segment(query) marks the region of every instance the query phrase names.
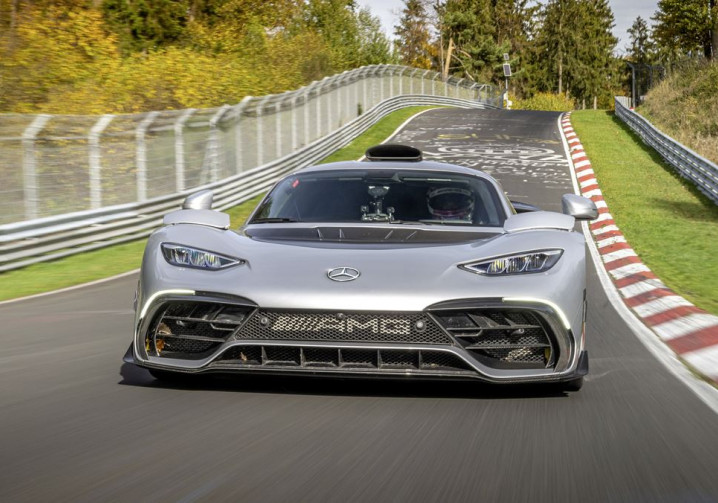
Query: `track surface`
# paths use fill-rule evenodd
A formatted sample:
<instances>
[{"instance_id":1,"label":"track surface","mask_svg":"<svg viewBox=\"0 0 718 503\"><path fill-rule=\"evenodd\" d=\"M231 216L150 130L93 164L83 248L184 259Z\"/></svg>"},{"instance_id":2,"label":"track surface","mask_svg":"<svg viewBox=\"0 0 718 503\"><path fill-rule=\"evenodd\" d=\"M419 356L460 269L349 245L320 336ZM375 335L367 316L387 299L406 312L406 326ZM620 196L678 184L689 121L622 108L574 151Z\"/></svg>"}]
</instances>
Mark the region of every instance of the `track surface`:
<instances>
[{"instance_id":1,"label":"track surface","mask_svg":"<svg viewBox=\"0 0 718 503\"><path fill-rule=\"evenodd\" d=\"M203 382L189 388L161 386L145 371L120 362L130 340L132 321L131 304L136 278L131 277L60 294L0 306L3 343L0 353L0 500L5 501L408 501L604 501L649 502L718 501L718 418L654 359L618 319L590 269L587 334L592 368L582 392L566 395L535 387L491 387L472 384L322 380L274 378ZM447 160L471 157L477 166L492 169L510 194L526 195L544 209L560 209L560 194L573 191L557 127L557 114L534 112L443 110L427 112L411 122L396 140L412 142L432 156Z\"/></svg>"}]
</instances>

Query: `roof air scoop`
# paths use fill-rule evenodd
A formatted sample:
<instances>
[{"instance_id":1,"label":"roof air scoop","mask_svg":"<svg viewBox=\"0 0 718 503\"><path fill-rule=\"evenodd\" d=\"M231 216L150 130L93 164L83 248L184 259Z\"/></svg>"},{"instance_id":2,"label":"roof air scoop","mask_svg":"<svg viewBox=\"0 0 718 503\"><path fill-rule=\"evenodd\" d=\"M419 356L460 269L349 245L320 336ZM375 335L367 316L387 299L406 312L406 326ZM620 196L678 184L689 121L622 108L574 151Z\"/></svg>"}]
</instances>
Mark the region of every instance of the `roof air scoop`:
<instances>
[{"instance_id":1,"label":"roof air scoop","mask_svg":"<svg viewBox=\"0 0 718 503\"><path fill-rule=\"evenodd\" d=\"M394 161L417 162L422 160L422 152L418 149L410 146L398 144L381 144L371 147L366 150L365 156L368 161Z\"/></svg>"}]
</instances>

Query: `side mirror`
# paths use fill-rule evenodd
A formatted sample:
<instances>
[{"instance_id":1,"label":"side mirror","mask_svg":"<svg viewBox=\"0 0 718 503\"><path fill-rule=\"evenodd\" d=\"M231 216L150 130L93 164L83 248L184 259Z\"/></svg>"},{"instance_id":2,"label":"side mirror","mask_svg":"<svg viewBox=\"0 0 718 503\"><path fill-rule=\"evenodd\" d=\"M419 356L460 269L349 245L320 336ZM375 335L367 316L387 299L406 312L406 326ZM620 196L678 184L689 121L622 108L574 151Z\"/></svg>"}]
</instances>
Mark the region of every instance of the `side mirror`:
<instances>
[{"instance_id":1,"label":"side mirror","mask_svg":"<svg viewBox=\"0 0 718 503\"><path fill-rule=\"evenodd\" d=\"M213 192L210 190L203 190L192 194L187 197L183 203L182 208L183 209L209 210L212 208L213 198Z\"/></svg>"},{"instance_id":2,"label":"side mirror","mask_svg":"<svg viewBox=\"0 0 718 503\"><path fill-rule=\"evenodd\" d=\"M573 194L566 194L562 196L562 213L572 216L577 220L595 220L598 216L598 210L594 202L587 198Z\"/></svg>"}]
</instances>

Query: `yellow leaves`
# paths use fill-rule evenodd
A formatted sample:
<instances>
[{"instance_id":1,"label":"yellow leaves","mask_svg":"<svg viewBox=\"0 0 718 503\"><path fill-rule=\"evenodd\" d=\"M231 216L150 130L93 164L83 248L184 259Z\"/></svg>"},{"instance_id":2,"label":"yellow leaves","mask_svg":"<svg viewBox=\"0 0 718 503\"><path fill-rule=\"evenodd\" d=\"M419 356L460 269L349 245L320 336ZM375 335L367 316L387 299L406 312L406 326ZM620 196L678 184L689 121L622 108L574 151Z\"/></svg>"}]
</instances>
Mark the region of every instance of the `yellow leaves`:
<instances>
[{"instance_id":1,"label":"yellow leaves","mask_svg":"<svg viewBox=\"0 0 718 503\"><path fill-rule=\"evenodd\" d=\"M302 25L305 3L301 0L227 0L221 3L220 13L209 22L200 16L189 19L180 44L122 57L117 37L108 30L100 8L56 4L40 8L23 2L14 31L0 34L0 112L74 114L131 113L153 110L217 107L225 103L238 103L246 95L256 96L294 89L346 68L347 48L330 47L326 37L317 30Z\"/></svg>"}]
</instances>

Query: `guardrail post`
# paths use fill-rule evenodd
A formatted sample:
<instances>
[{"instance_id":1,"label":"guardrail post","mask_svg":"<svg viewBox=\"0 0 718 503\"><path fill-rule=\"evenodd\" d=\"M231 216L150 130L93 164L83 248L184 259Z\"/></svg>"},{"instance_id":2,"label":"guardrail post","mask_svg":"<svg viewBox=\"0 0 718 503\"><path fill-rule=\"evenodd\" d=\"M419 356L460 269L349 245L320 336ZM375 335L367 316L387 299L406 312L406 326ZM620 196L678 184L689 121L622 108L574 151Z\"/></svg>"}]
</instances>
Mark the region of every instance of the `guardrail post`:
<instances>
[{"instance_id":1,"label":"guardrail post","mask_svg":"<svg viewBox=\"0 0 718 503\"><path fill-rule=\"evenodd\" d=\"M403 76L405 68L401 68L398 75L399 79L399 90L398 95L403 95Z\"/></svg>"},{"instance_id":2,"label":"guardrail post","mask_svg":"<svg viewBox=\"0 0 718 503\"><path fill-rule=\"evenodd\" d=\"M362 111L366 110L367 109L368 101L367 89L369 77L367 74L364 74L362 78L363 84L363 96Z\"/></svg>"},{"instance_id":3,"label":"guardrail post","mask_svg":"<svg viewBox=\"0 0 718 503\"><path fill-rule=\"evenodd\" d=\"M101 163L101 153L99 139L102 133L113 119L115 115L107 114L101 117L92 127L88 136L88 147L90 202L90 209L99 209L102 205Z\"/></svg>"},{"instance_id":4,"label":"guardrail post","mask_svg":"<svg viewBox=\"0 0 718 503\"><path fill-rule=\"evenodd\" d=\"M26 128L22 135L23 155L24 200L25 206L25 218L28 220L34 219L38 217L38 202L39 202L36 171L37 167L35 148L35 142L37 135L51 118L51 115L44 114L36 116L32 123Z\"/></svg>"},{"instance_id":5,"label":"guardrail post","mask_svg":"<svg viewBox=\"0 0 718 503\"><path fill-rule=\"evenodd\" d=\"M291 146L292 152L294 152L299 149L298 140L297 108L296 103L299 96L299 92L293 92L291 100Z\"/></svg>"},{"instance_id":6,"label":"guardrail post","mask_svg":"<svg viewBox=\"0 0 718 503\"><path fill-rule=\"evenodd\" d=\"M354 97L353 104L350 108L348 117L351 119L359 115L358 113L359 93L359 83L358 81L360 77L353 75L354 79L353 83Z\"/></svg>"},{"instance_id":7,"label":"guardrail post","mask_svg":"<svg viewBox=\"0 0 718 503\"><path fill-rule=\"evenodd\" d=\"M304 108L304 147L310 143L309 120L310 107L309 106L309 94L311 87L310 85L303 90Z\"/></svg>"},{"instance_id":8,"label":"guardrail post","mask_svg":"<svg viewBox=\"0 0 718 503\"><path fill-rule=\"evenodd\" d=\"M324 84L324 80L322 80L317 87L315 99L316 99L316 116L315 114L316 122L316 137L317 139L321 137L321 107L320 103L321 99L321 94Z\"/></svg>"},{"instance_id":9,"label":"guardrail post","mask_svg":"<svg viewBox=\"0 0 718 503\"><path fill-rule=\"evenodd\" d=\"M223 105L210 120L210 144L208 145L210 154L210 176L211 182L215 182L219 180L219 147L218 124L222 118L232 107L229 105Z\"/></svg>"},{"instance_id":10,"label":"guardrail post","mask_svg":"<svg viewBox=\"0 0 718 503\"><path fill-rule=\"evenodd\" d=\"M250 96L245 96L235 107L236 118L235 133L235 162L236 164L235 169L236 173L242 172L244 168L242 142L242 137L241 133L242 127L242 114L245 109L253 98Z\"/></svg>"},{"instance_id":11,"label":"guardrail post","mask_svg":"<svg viewBox=\"0 0 718 503\"><path fill-rule=\"evenodd\" d=\"M332 118L332 114L331 97L332 85L336 82L332 80L329 83L329 90L326 97L327 104L326 109L327 127L326 134L329 134L332 130L332 125L333 123Z\"/></svg>"},{"instance_id":12,"label":"guardrail post","mask_svg":"<svg viewBox=\"0 0 718 503\"><path fill-rule=\"evenodd\" d=\"M264 106L267 101L271 98L271 95L267 95L259 101L256 111L257 115L257 165L261 167L264 163L264 145L263 122L263 118Z\"/></svg>"},{"instance_id":13,"label":"guardrail post","mask_svg":"<svg viewBox=\"0 0 718 503\"><path fill-rule=\"evenodd\" d=\"M146 131L160 112L154 111L148 113L138 126L136 132L136 158L137 180L137 200L140 202L147 200L147 182Z\"/></svg>"},{"instance_id":14,"label":"guardrail post","mask_svg":"<svg viewBox=\"0 0 718 503\"><path fill-rule=\"evenodd\" d=\"M275 153L276 159L280 158L282 154L281 121L281 114L280 116L281 108L281 100L275 104Z\"/></svg>"},{"instance_id":15,"label":"guardrail post","mask_svg":"<svg viewBox=\"0 0 718 503\"><path fill-rule=\"evenodd\" d=\"M426 94L425 89L426 75L431 71L429 70L425 70L421 77L421 94L424 95Z\"/></svg>"},{"instance_id":16,"label":"guardrail post","mask_svg":"<svg viewBox=\"0 0 718 503\"><path fill-rule=\"evenodd\" d=\"M380 81L379 90L379 102L384 101L384 75L386 72L386 67L382 65L381 72L379 75L379 83Z\"/></svg>"},{"instance_id":17,"label":"guardrail post","mask_svg":"<svg viewBox=\"0 0 718 503\"><path fill-rule=\"evenodd\" d=\"M465 79L461 78L455 85L455 98L460 98L459 93L461 85L461 84Z\"/></svg>"},{"instance_id":18,"label":"guardrail post","mask_svg":"<svg viewBox=\"0 0 718 503\"><path fill-rule=\"evenodd\" d=\"M415 75L418 70L419 69L414 69L411 73L409 77L410 77L410 89L409 93L413 95L414 93L414 83Z\"/></svg>"},{"instance_id":19,"label":"guardrail post","mask_svg":"<svg viewBox=\"0 0 718 503\"><path fill-rule=\"evenodd\" d=\"M340 127L342 123L343 112L342 103L343 79L344 74L337 79L337 86L335 90L336 92L336 109L338 113L338 119L337 123ZM332 129L334 124L330 124L330 132Z\"/></svg>"},{"instance_id":20,"label":"guardrail post","mask_svg":"<svg viewBox=\"0 0 718 503\"><path fill-rule=\"evenodd\" d=\"M195 113L196 109L191 108L183 111L183 112L175 123L174 125L175 143L175 174L176 192L182 192L186 189L185 170L184 128L185 124L192 114Z\"/></svg>"}]
</instances>

